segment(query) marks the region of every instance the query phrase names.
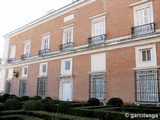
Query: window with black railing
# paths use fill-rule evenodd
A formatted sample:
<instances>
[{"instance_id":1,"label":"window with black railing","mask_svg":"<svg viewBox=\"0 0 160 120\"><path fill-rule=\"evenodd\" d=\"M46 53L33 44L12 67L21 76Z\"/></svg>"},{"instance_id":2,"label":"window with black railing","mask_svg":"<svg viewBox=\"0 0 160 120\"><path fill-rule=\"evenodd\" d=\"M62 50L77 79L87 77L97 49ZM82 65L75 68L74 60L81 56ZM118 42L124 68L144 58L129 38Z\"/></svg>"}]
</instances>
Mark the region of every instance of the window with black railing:
<instances>
[{"instance_id":1,"label":"window with black railing","mask_svg":"<svg viewBox=\"0 0 160 120\"><path fill-rule=\"evenodd\" d=\"M159 96L158 83L159 85L158 80L158 71L156 70L149 70L147 71L136 71L135 74L136 90L136 101L139 102L159 102Z\"/></svg>"},{"instance_id":2,"label":"window with black railing","mask_svg":"<svg viewBox=\"0 0 160 120\"><path fill-rule=\"evenodd\" d=\"M31 56L29 54L25 54L21 56L21 60L25 60L29 58Z\"/></svg>"},{"instance_id":3,"label":"window with black railing","mask_svg":"<svg viewBox=\"0 0 160 120\"><path fill-rule=\"evenodd\" d=\"M19 96L26 96L26 91L27 83L27 79L21 79L20 81L19 92Z\"/></svg>"},{"instance_id":4,"label":"window with black railing","mask_svg":"<svg viewBox=\"0 0 160 120\"><path fill-rule=\"evenodd\" d=\"M39 50L38 55L38 56L42 57L48 54L49 53L49 49L41 49L43 50Z\"/></svg>"},{"instance_id":5,"label":"window with black railing","mask_svg":"<svg viewBox=\"0 0 160 120\"><path fill-rule=\"evenodd\" d=\"M132 29L132 37L140 36L141 35L150 34L155 32L155 23L148 23L150 24L146 24L134 27L130 28Z\"/></svg>"},{"instance_id":6,"label":"window with black railing","mask_svg":"<svg viewBox=\"0 0 160 120\"><path fill-rule=\"evenodd\" d=\"M106 39L106 34L101 34L103 35L94 36L88 39L89 46L90 45L92 45L105 43Z\"/></svg>"},{"instance_id":7,"label":"window with black railing","mask_svg":"<svg viewBox=\"0 0 160 120\"><path fill-rule=\"evenodd\" d=\"M60 45L60 49L61 51L64 50L68 50L72 49L73 45L73 43L71 42L70 42Z\"/></svg>"},{"instance_id":8,"label":"window with black railing","mask_svg":"<svg viewBox=\"0 0 160 120\"><path fill-rule=\"evenodd\" d=\"M12 85L11 81L6 81L6 93L11 94Z\"/></svg>"},{"instance_id":9,"label":"window with black railing","mask_svg":"<svg viewBox=\"0 0 160 120\"><path fill-rule=\"evenodd\" d=\"M106 99L105 98L106 92L106 80L104 75L91 75L90 78L90 98L96 98L102 100Z\"/></svg>"},{"instance_id":10,"label":"window with black railing","mask_svg":"<svg viewBox=\"0 0 160 120\"><path fill-rule=\"evenodd\" d=\"M46 84L47 78L45 77L40 77L39 79L38 77L37 86L37 95L42 97L43 99L45 97L46 93Z\"/></svg>"}]
</instances>

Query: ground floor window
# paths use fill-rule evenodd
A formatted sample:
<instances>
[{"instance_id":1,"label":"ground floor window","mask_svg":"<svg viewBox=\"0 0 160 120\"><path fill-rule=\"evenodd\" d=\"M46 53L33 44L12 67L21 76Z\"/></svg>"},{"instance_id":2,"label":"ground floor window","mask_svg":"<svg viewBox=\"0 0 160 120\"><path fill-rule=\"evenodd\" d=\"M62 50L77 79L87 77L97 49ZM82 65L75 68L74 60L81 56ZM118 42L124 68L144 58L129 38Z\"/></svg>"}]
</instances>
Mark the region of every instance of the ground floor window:
<instances>
[{"instance_id":1,"label":"ground floor window","mask_svg":"<svg viewBox=\"0 0 160 120\"><path fill-rule=\"evenodd\" d=\"M12 85L11 81L6 81L6 93L11 94Z\"/></svg>"},{"instance_id":2,"label":"ground floor window","mask_svg":"<svg viewBox=\"0 0 160 120\"><path fill-rule=\"evenodd\" d=\"M27 79L21 79L20 81L19 92L19 96L26 96L26 91L27 83Z\"/></svg>"},{"instance_id":3,"label":"ground floor window","mask_svg":"<svg viewBox=\"0 0 160 120\"><path fill-rule=\"evenodd\" d=\"M90 78L90 92L89 90L90 94L90 98L97 98L101 100L105 100L106 90L106 82L105 75L91 75Z\"/></svg>"},{"instance_id":4,"label":"ground floor window","mask_svg":"<svg viewBox=\"0 0 160 120\"><path fill-rule=\"evenodd\" d=\"M42 78L38 78L37 87L37 95L42 97L43 99L45 97L46 93L46 84L47 78L45 77L40 77Z\"/></svg>"},{"instance_id":5,"label":"ground floor window","mask_svg":"<svg viewBox=\"0 0 160 120\"><path fill-rule=\"evenodd\" d=\"M158 71L156 70L150 70L148 71L136 71L136 101L139 102L157 102L159 101L158 86Z\"/></svg>"}]
</instances>

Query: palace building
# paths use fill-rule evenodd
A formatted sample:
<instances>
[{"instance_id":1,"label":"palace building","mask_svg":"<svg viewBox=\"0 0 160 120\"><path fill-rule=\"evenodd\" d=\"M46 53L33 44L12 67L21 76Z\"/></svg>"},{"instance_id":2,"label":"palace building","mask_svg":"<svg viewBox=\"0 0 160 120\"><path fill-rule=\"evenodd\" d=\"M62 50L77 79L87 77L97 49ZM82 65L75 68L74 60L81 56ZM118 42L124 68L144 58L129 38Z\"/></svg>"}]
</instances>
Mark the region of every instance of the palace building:
<instances>
[{"instance_id":1,"label":"palace building","mask_svg":"<svg viewBox=\"0 0 160 120\"><path fill-rule=\"evenodd\" d=\"M65 6L57 10L51 10L44 16L9 33L4 35L5 41L5 52L0 68L0 90L4 93L14 94L20 96L33 96L37 95L43 97L52 97L50 98L66 101L86 101L90 98L95 97L102 101L108 101L110 98L117 97L121 98L125 103L148 104L160 104L160 81L159 83L160 74L159 70L160 66L160 0L75 0L70 4Z\"/></svg>"}]
</instances>

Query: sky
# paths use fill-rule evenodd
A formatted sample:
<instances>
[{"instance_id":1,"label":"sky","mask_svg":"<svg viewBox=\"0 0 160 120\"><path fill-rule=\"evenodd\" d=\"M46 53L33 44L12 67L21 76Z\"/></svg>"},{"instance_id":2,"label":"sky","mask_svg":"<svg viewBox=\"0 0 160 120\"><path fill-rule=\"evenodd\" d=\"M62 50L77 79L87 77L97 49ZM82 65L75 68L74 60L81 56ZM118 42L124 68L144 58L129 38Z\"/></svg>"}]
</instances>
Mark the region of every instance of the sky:
<instances>
[{"instance_id":1,"label":"sky","mask_svg":"<svg viewBox=\"0 0 160 120\"><path fill-rule=\"evenodd\" d=\"M46 12L52 9L56 10L62 7L71 3L72 3L72 0L0 0L0 58L1 58L3 54L4 42L5 41L3 37L6 34L29 23L47 14L46 13Z\"/></svg>"}]
</instances>

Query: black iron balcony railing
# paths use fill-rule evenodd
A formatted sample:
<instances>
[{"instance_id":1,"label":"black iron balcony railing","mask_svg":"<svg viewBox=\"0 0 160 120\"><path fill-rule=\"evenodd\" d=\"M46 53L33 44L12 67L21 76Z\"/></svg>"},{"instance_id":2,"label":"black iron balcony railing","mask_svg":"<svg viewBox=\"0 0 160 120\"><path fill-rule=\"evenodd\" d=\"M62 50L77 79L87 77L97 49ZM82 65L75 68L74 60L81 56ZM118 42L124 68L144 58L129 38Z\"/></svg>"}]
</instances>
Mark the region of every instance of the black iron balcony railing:
<instances>
[{"instance_id":1,"label":"black iron balcony railing","mask_svg":"<svg viewBox=\"0 0 160 120\"><path fill-rule=\"evenodd\" d=\"M6 61L9 63L12 63L13 62L15 58L10 58Z\"/></svg>"},{"instance_id":2,"label":"black iron balcony railing","mask_svg":"<svg viewBox=\"0 0 160 120\"><path fill-rule=\"evenodd\" d=\"M21 60L25 60L29 58L30 56L30 54L25 54L21 56Z\"/></svg>"},{"instance_id":3,"label":"black iron balcony railing","mask_svg":"<svg viewBox=\"0 0 160 120\"><path fill-rule=\"evenodd\" d=\"M101 34L103 35L93 36L95 37L88 38L88 41L89 45L92 45L104 43L106 40L106 34Z\"/></svg>"},{"instance_id":4,"label":"black iron balcony railing","mask_svg":"<svg viewBox=\"0 0 160 120\"><path fill-rule=\"evenodd\" d=\"M44 50L39 50L38 55L39 56L41 57L47 55L49 53L49 49L42 49Z\"/></svg>"},{"instance_id":5,"label":"black iron balcony railing","mask_svg":"<svg viewBox=\"0 0 160 120\"><path fill-rule=\"evenodd\" d=\"M73 47L73 43L71 42L70 42L60 45L60 49L61 51L64 50L68 50L72 48Z\"/></svg>"},{"instance_id":6,"label":"black iron balcony railing","mask_svg":"<svg viewBox=\"0 0 160 120\"><path fill-rule=\"evenodd\" d=\"M155 32L155 23L148 23L150 24L146 24L139 26L134 27L130 28L132 29L132 37L140 36L141 35L150 34Z\"/></svg>"}]
</instances>

